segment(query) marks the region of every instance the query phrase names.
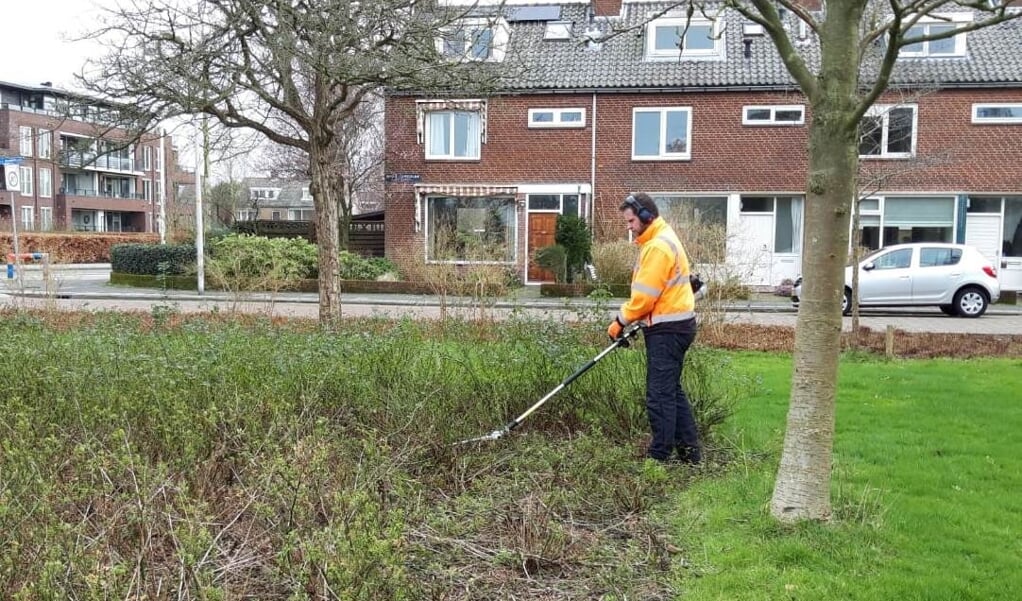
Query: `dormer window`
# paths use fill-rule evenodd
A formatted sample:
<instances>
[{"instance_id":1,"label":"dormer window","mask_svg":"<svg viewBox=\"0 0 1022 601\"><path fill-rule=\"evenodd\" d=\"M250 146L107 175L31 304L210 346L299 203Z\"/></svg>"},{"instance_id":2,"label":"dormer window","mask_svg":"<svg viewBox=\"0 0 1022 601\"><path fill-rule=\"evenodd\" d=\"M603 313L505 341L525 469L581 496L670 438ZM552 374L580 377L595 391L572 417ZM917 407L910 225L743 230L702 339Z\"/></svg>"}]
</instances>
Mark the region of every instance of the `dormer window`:
<instances>
[{"instance_id":1,"label":"dormer window","mask_svg":"<svg viewBox=\"0 0 1022 601\"><path fill-rule=\"evenodd\" d=\"M966 33L962 32L945 38L915 42L902 47L899 53L899 57L904 58L927 57L960 57L966 55ZM921 19L904 33L903 39L907 40L925 36L934 36L953 31L965 23L971 22L972 18L971 14L947 14L939 15L935 14Z\"/></svg>"},{"instance_id":2,"label":"dormer window","mask_svg":"<svg viewBox=\"0 0 1022 601\"><path fill-rule=\"evenodd\" d=\"M720 22L707 19L680 17L682 18L662 18L651 21L646 27L646 44L645 53L647 59L668 59L719 60L724 58L724 34L720 27Z\"/></svg>"},{"instance_id":3,"label":"dormer window","mask_svg":"<svg viewBox=\"0 0 1022 601\"><path fill-rule=\"evenodd\" d=\"M446 58L457 61L488 61L499 62L503 60L509 36L508 26L503 19L465 19L457 24L443 29L436 41L438 52Z\"/></svg>"}]
</instances>

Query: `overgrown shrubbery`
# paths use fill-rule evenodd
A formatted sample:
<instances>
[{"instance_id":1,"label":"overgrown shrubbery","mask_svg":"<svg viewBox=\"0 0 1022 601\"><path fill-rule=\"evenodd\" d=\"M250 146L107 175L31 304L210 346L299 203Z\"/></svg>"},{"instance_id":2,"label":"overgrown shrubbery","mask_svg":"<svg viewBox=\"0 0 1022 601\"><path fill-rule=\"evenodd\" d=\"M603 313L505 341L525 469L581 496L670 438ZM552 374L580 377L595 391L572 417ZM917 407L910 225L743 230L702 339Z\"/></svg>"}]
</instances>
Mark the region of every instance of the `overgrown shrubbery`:
<instances>
[{"instance_id":1,"label":"overgrown shrubbery","mask_svg":"<svg viewBox=\"0 0 1022 601\"><path fill-rule=\"evenodd\" d=\"M396 268L389 259L378 257L366 257L346 251L341 251L339 255L340 271L340 277L344 280L374 280L388 273L396 273Z\"/></svg>"},{"instance_id":2,"label":"overgrown shrubbery","mask_svg":"<svg viewBox=\"0 0 1022 601\"><path fill-rule=\"evenodd\" d=\"M301 322L285 328L254 319L242 324L221 316L186 318L163 307L149 316L92 314L76 319L76 328L50 327L41 315L10 312L0 315L0 339L6 349L18 349L18 361L0 363L0 380L7 382L0 406L5 422L0 439L4 509L0 514L0 589L13 598L164 598L215 598L468 599L527 598L541 593L559 599L590 599L599 591L616 591L617 598L666 598L671 592L670 569L682 569L661 535L667 528L656 508L684 484L687 476L639 461L648 429L642 403L642 352L618 350L544 406L508 438L488 444L453 447L451 443L501 427L603 347L600 330L549 322L513 321L504 323L359 321L333 334ZM697 348L685 373L704 429L716 424L748 386L727 370L727 355Z\"/></svg>"},{"instance_id":3,"label":"overgrown shrubbery","mask_svg":"<svg viewBox=\"0 0 1022 601\"><path fill-rule=\"evenodd\" d=\"M111 250L113 246L123 244L144 244L157 242L157 234L131 233L63 232L20 232L18 236L19 240L19 251L24 252L36 252L49 253L50 264L65 263L105 263L111 261ZM0 246L13 250L13 238L10 233L0 232Z\"/></svg>"}]
</instances>

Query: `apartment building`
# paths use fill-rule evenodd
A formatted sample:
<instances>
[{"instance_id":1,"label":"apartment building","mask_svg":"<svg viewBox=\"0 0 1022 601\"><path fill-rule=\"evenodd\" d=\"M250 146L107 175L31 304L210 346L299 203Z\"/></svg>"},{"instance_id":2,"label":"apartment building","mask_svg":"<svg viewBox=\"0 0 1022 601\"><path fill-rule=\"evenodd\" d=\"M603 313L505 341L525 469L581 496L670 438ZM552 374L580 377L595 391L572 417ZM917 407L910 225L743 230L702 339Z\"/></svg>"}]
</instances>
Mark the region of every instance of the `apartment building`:
<instances>
[{"instance_id":1,"label":"apartment building","mask_svg":"<svg viewBox=\"0 0 1022 601\"><path fill-rule=\"evenodd\" d=\"M102 103L83 103L75 101L72 96L47 84L33 86L0 82L0 156L20 157L20 189L13 196L9 193L0 194L0 220L16 219L21 230L47 230L114 232L159 232L160 200L164 200L166 210L175 215L194 211L177 205L175 191L184 173L177 168L177 153L169 136L153 133L129 144L129 132L113 125L115 106Z\"/></svg>"},{"instance_id":2,"label":"apartment building","mask_svg":"<svg viewBox=\"0 0 1022 601\"><path fill-rule=\"evenodd\" d=\"M809 109L763 30L726 7L688 18L662 1L566 0L541 6L507 2L489 12L477 10L463 29L449 35L438 31L437 45L454 60L521 61L523 75L503 93L486 96L436 97L392 89L386 99L386 253L394 261L488 262L508 265L528 283L543 282L549 275L532 263L535 249L553 243L553 224L560 213L587 218L600 240L625 236L617 206L630 191L645 191L656 197L668 220L717 228L726 239L723 248L692 258L697 262L727 265L746 284L771 288L801 272ZM1015 21L903 49L895 70L892 88L861 122L861 245L874 249L905 241L958 241L977 246L999 265L1002 288L1022 291L1022 23ZM794 14L783 16L799 50L818 57L817 38ZM922 29L957 28L974 20L967 8L919 22Z\"/></svg>"}]
</instances>

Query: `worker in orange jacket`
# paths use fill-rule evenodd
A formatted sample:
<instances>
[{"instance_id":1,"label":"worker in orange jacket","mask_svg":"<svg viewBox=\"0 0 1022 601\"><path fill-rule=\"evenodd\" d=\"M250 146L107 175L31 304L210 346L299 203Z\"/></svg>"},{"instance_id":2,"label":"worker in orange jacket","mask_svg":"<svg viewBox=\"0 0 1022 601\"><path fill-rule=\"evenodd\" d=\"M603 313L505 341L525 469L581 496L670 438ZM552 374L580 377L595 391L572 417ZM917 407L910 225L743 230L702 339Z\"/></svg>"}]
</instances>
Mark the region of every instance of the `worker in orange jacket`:
<instances>
[{"instance_id":1,"label":"worker in orange jacket","mask_svg":"<svg viewBox=\"0 0 1022 601\"><path fill-rule=\"evenodd\" d=\"M702 461L696 421L681 382L681 377L685 355L696 336L695 296L689 280L690 268L686 254L675 232L659 214L658 206L648 194L638 193L627 197L620 206L620 210L640 250L633 272L630 296L606 331L612 340L618 339L625 327L634 322L642 321L647 360L646 385L646 406L653 436L646 456L662 462L677 461L694 464Z\"/></svg>"}]
</instances>

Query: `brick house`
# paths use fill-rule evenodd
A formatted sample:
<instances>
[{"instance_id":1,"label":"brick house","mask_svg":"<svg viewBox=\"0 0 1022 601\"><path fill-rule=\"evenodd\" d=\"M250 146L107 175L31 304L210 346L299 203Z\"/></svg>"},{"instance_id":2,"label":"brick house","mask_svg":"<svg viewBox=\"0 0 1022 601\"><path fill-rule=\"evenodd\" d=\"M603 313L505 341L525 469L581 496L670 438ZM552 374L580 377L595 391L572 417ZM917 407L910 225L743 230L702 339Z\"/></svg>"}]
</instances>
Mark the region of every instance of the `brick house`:
<instances>
[{"instance_id":1,"label":"brick house","mask_svg":"<svg viewBox=\"0 0 1022 601\"><path fill-rule=\"evenodd\" d=\"M13 207L9 193L0 194L0 220L18 219L18 226L24 230L54 230L140 232L157 232L159 227L159 201L164 192L168 222L188 222L195 208L179 206L174 195L179 183L194 183L194 179L177 168L177 152L168 135L148 134L126 148L119 148L129 133L104 124L107 120L105 112L113 108L102 103L73 105L68 94L49 85L31 86L0 82L0 155L21 158L20 173L21 189L15 193Z\"/></svg>"},{"instance_id":2,"label":"brick house","mask_svg":"<svg viewBox=\"0 0 1022 601\"><path fill-rule=\"evenodd\" d=\"M694 218L725 233L726 244L719 256L692 257L697 262L726 264L747 284L773 287L800 274L809 110L764 32L732 10L712 20L696 16L680 41L686 17L669 12L645 25L666 3L571 0L548 6L510 4L480 25L476 16L472 34L438 41L474 60L516 59L526 66L514 87L497 96L435 98L392 90L386 98L386 253L394 262L440 261L505 263L527 283L543 282L549 275L532 264L533 251L553 242L553 224L558 214L578 214L589 221L598 240L625 236L617 206L631 190L653 194L667 218L684 226ZM862 121L862 246L875 248L906 241L955 241L973 244L999 264L1002 288L1022 291L1022 55L1022 23L1015 21L903 50L890 91ZM796 44L814 56L816 40L794 15L785 16ZM970 12L919 24L932 29L970 21ZM588 44L578 41L620 27L635 27L631 32ZM503 43L502 54L486 47ZM475 41L451 44L450 39Z\"/></svg>"}]
</instances>

